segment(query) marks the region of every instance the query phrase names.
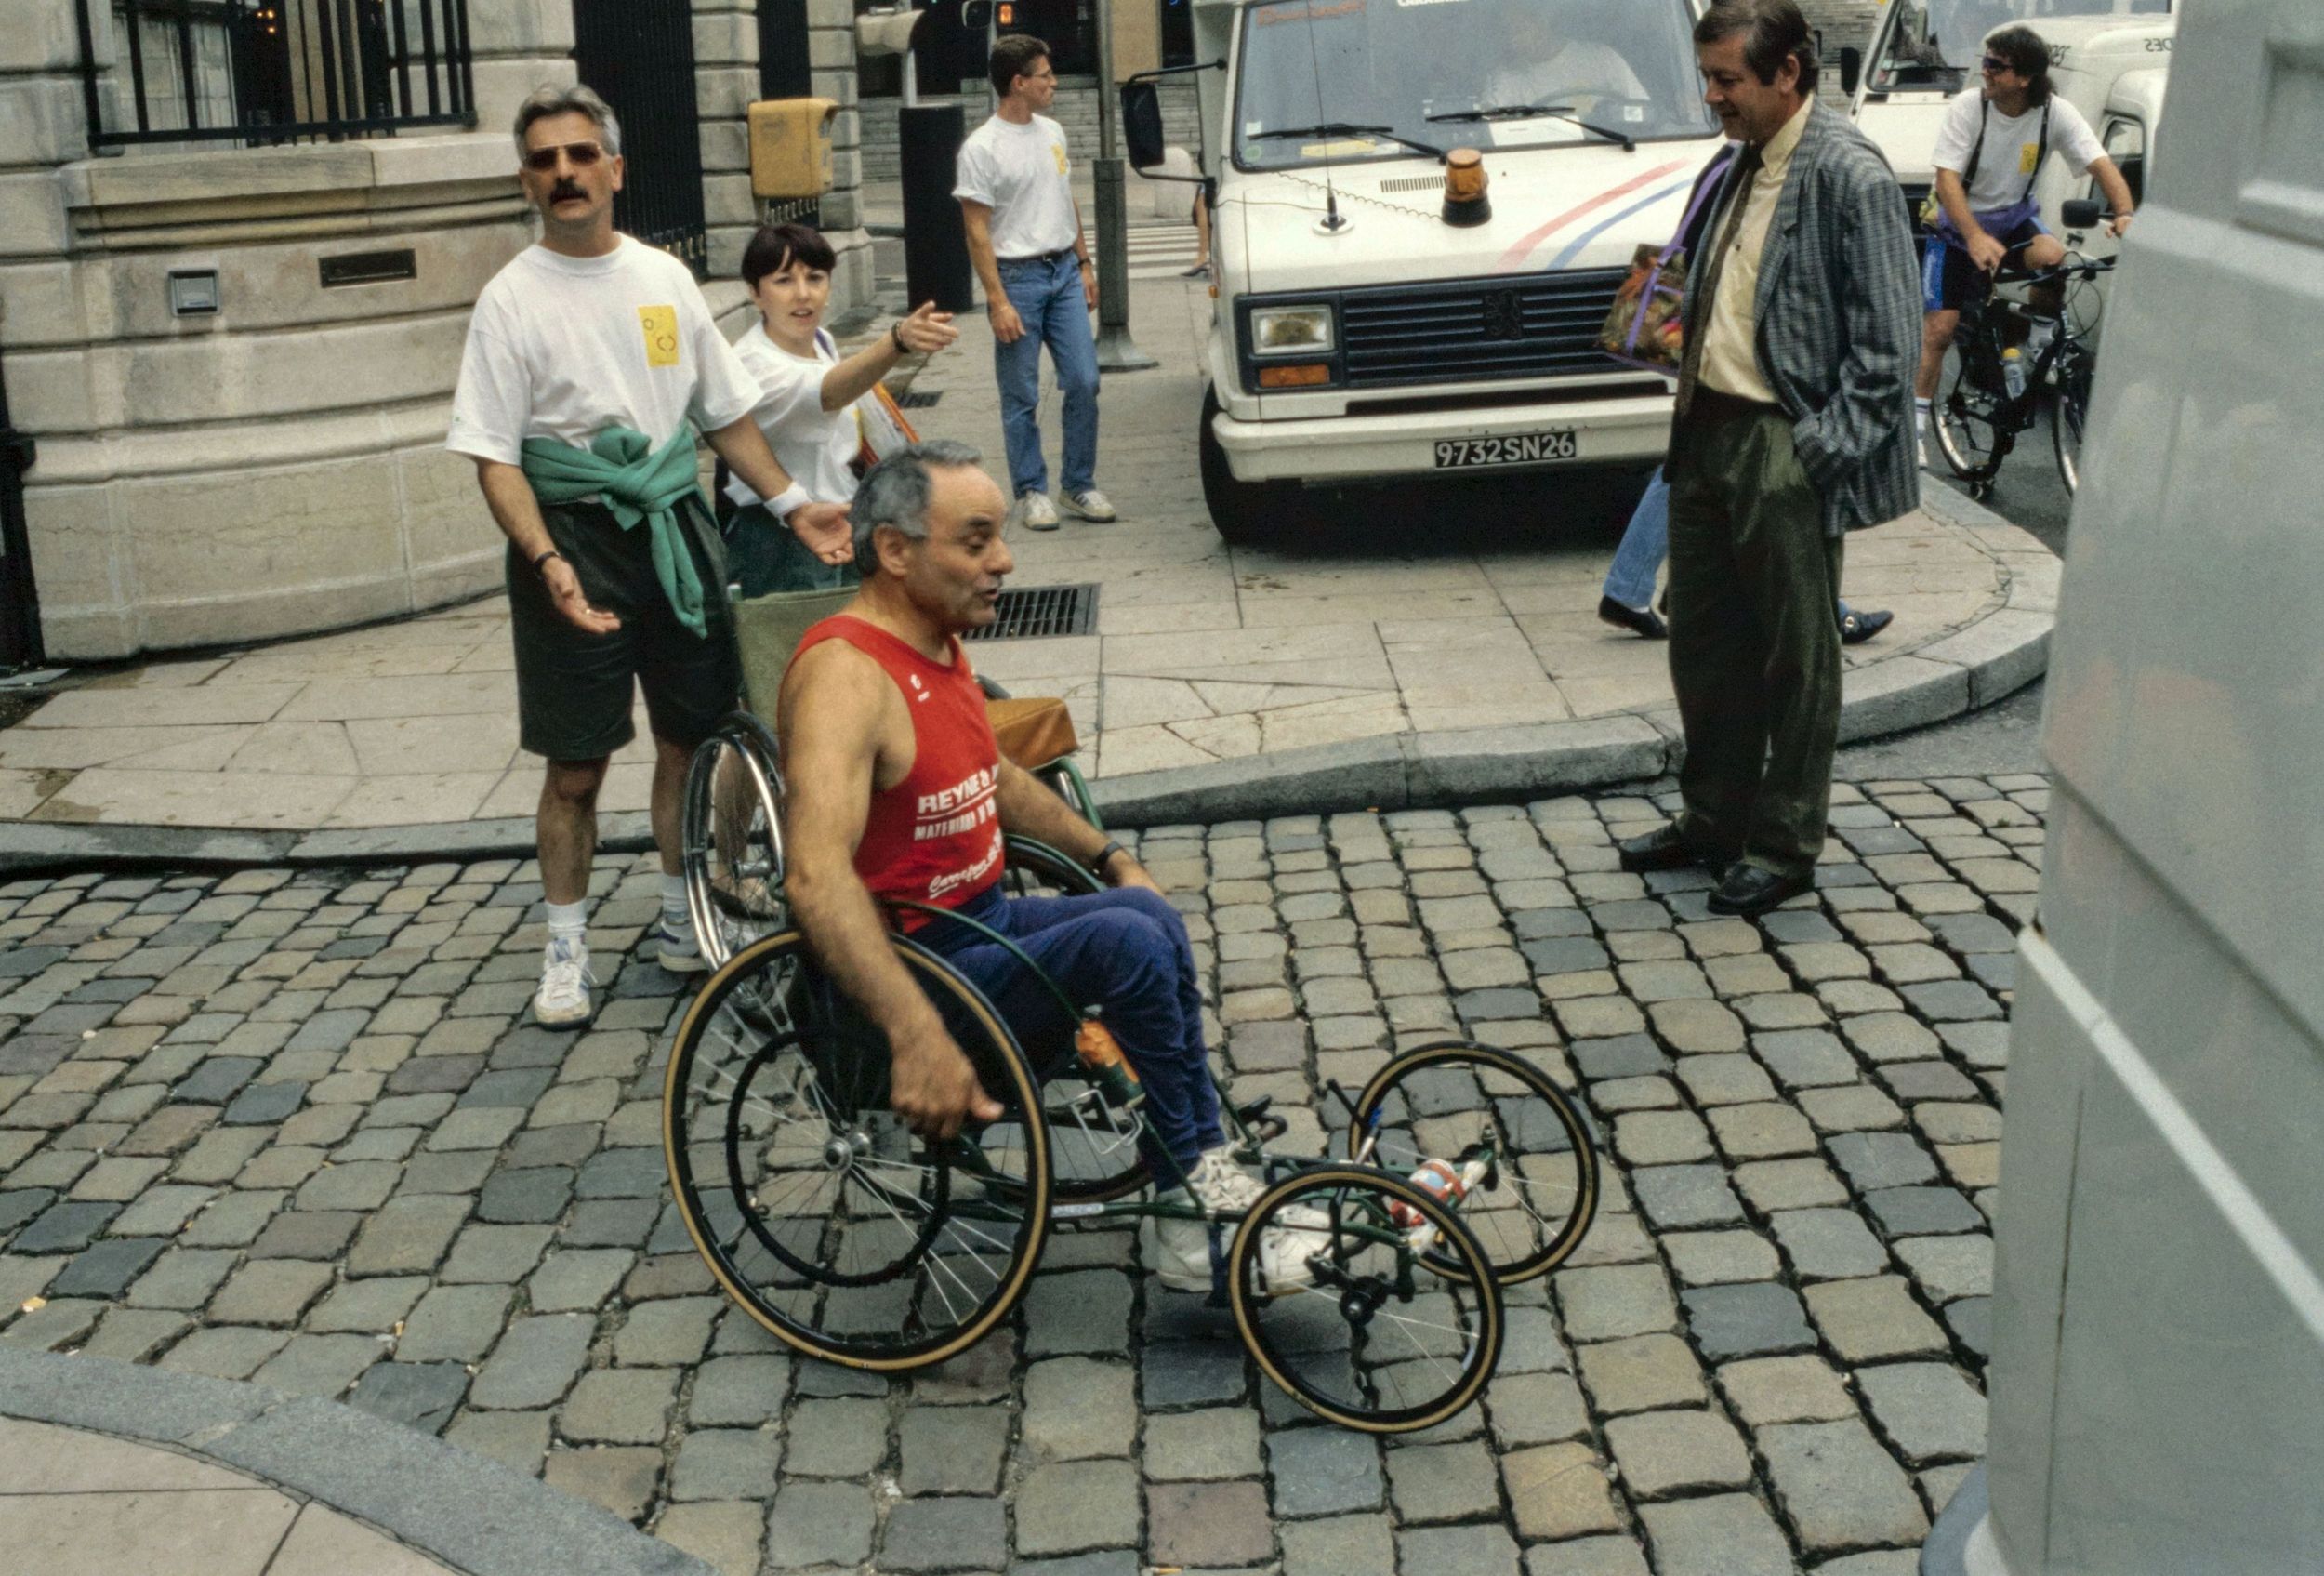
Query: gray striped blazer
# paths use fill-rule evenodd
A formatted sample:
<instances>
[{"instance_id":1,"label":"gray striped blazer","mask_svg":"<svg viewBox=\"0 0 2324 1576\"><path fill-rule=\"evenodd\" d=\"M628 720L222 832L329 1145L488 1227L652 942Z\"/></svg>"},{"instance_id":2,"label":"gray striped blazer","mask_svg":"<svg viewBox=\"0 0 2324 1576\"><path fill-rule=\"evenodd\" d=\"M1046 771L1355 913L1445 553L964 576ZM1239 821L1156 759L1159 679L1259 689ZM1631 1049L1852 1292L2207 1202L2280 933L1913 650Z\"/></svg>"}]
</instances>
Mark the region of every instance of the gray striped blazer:
<instances>
[{"instance_id":1,"label":"gray striped blazer","mask_svg":"<svg viewBox=\"0 0 2324 1576\"><path fill-rule=\"evenodd\" d=\"M1822 496L1826 531L1831 535L1881 523L1912 510L1920 499L1912 436L1912 386L1921 341L1920 268L1896 179L1877 149L1851 123L1819 102L1810 110L1762 251L1755 296L1758 364L1793 423L1794 443L1803 470ZM1692 271L1684 310L1689 326L1698 322L1700 269ZM1710 235L1736 196L1731 177Z\"/></svg>"}]
</instances>

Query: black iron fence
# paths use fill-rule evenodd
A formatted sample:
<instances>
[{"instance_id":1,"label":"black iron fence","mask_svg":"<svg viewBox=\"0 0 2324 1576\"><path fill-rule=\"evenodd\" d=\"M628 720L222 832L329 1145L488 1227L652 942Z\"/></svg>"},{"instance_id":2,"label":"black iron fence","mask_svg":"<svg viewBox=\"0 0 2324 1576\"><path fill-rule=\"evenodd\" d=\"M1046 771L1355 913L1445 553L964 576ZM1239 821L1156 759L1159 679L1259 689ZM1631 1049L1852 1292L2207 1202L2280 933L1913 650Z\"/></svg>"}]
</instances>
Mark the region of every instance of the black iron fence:
<instances>
[{"instance_id":1,"label":"black iron fence","mask_svg":"<svg viewBox=\"0 0 2324 1576\"><path fill-rule=\"evenodd\" d=\"M99 148L158 142L231 142L252 145L386 135L423 126L475 125L467 0L76 0L91 146ZM115 125L106 121L96 51L94 10L109 18L115 43Z\"/></svg>"},{"instance_id":2,"label":"black iron fence","mask_svg":"<svg viewBox=\"0 0 2324 1576\"><path fill-rule=\"evenodd\" d=\"M575 59L579 78L607 99L621 122L625 181L615 200L615 223L624 232L677 255L701 275L707 268L707 250L691 10L688 0L574 0Z\"/></svg>"}]
</instances>

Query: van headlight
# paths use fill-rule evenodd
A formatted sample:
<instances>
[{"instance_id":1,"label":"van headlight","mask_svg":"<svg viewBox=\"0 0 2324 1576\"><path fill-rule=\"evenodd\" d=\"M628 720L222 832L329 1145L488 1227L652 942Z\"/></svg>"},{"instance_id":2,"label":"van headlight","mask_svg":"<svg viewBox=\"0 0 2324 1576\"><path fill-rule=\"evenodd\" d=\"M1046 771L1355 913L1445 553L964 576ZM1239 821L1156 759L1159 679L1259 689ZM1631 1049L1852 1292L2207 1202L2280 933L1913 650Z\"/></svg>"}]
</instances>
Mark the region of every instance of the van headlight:
<instances>
[{"instance_id":1,"label":"van headlight","mask_svg":"<svg viewBox=\"0 0 2324 1576\"><path fill-rule=\"evenodd\" d=\"M1253 310L1250 316L1251 351L1256 356L1328 353L1335 346L1333 311L1327 304L1308 306L1273 307Z\"/></svg>"}]
</instances>

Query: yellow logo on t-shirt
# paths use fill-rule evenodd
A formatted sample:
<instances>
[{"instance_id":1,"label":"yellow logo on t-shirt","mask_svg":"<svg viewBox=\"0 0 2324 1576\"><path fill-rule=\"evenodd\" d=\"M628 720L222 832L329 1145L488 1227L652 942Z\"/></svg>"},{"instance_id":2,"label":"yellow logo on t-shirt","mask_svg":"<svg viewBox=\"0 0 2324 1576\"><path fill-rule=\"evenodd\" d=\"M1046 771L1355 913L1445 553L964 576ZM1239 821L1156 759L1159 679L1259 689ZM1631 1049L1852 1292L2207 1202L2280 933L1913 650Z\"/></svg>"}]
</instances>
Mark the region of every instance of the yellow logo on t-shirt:
<instances>
[{"instance_id":1,"label":"yellow logo on t-shirt","mask_svg":"<svg viewBox=\"0 0 2324 1576\"><path fill-rule=\"evenodd\" d=\"M2032 175L2037 169L2040 158L2040 142L2026 142L2021 149L2019 173L2023 175Z\"/></svg>"},{"instance_id":2,"label":"yellow logo on t-shirt","mask_svg":"<svg viewBox=\"0 0 2324 1576\"><path fill-rule=\"evenodd\" d=\"M640 306L638 311L645 345L648 364L651 368L680 365L680 347L676 310L672 305Z\"/></svg>"},{"instance_id":3,"label":"yellow logo on t-shirt","mask_svg":"<svg viewBox=\"0 0 2324 1576\"><path fill-rule=\"evenodd\" d=\"M1059 175L1065 175L1068 171L1068 162L1065 148L1061 142L1051 145Z\"/></svg>"}]
</instances>

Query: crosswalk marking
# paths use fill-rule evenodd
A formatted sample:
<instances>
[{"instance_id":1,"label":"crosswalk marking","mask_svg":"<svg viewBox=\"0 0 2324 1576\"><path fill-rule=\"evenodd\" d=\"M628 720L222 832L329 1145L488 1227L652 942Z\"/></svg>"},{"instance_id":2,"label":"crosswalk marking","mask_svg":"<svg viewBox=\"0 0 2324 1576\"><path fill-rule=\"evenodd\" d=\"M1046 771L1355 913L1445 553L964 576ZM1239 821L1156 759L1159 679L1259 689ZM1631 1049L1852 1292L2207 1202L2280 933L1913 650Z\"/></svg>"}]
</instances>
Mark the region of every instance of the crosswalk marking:
<instances>
[{"instance_id":1,"label":"crosswalk marking","mask_svg":"<svg viewBox=\"0 0 2324 1576\"><path fill-rule=\"evenodd\" d=\"M1176 279L1197 259L1197 238L1191 222L1132 225L1127 232L1127 259L1130 280Z\"/></svg>"}]
</instances>

